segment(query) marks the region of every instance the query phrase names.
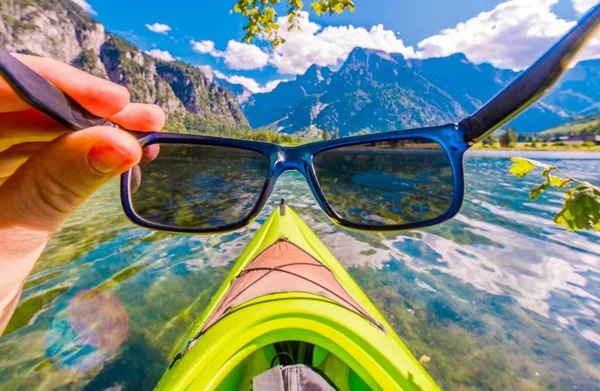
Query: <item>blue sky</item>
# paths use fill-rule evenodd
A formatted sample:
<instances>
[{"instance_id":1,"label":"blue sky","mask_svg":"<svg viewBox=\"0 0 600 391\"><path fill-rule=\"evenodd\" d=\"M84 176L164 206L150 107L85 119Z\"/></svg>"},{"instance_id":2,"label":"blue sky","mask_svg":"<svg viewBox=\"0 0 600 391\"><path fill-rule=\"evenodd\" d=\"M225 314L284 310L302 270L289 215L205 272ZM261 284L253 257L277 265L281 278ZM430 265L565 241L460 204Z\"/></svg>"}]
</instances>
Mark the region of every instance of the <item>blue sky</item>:
<instances>
[{"instance_id":1,"label":"blue sky","mask_svg":"<svg viewBox=\"0 0 600 391\"><path fill-rule=\"evenodd\" d=\"M290 79L301 73L312 63L334 67L343 61L353 47L360 46L375 48L419 58L436 57L463 51L472 62L490 62L501 68L522 69L545 50L574 24L585 9L599 2L598 0L356 0L356 12L328 17L320 17L306 12L302 32L286 33L288 42L275 50L259 40L253 45L242 44L244 18L229 12L235 0L72 0L84 7L110 31L119 34L144 50L164 59L179 59L200 66L208 73L212 70L219 75L258 91L270 88L280 79ZM600 57L600 43L593 42L585 57Z\"/></svg>"}]
</instances>

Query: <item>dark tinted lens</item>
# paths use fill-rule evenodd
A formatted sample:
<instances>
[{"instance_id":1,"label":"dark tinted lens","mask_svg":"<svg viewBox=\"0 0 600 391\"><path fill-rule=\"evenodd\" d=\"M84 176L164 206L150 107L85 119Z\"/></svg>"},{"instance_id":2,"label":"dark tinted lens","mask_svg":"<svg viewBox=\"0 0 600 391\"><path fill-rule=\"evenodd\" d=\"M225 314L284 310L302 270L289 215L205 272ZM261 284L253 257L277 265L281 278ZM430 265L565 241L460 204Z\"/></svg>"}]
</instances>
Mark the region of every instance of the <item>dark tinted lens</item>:
<instances>
[{"instance_id":1,"label":"dark tinted lens","mask_svg":"<svg viewBox=\"0 0 600 391\"><path fill-rule=\"evenodd\" d=\"M237 148L182 144L161 144L158 156L151 162L140 166L139 181L135 169L132 175L131 186L133 208L138 216L148 221L181 228L214 229L237 223L249 216L257 203L269 170L269 159L261 153Z\"/></svg>"},{"instance_id":2,"label":"dark tinted lens","mask_svg":"<svg viewBox=\"0 0 600 391\"><path fill-rule=\"evenodd\" d=\"M443 148L436 142L423 138L365 144L328 150L315 156L313 161L317 177L326 198L332 208L340 217L349 222L366 226L402 225L430 221L447 213L451 206L454 192L454 180L450 160Z\"/></svg>"}]
</instances>

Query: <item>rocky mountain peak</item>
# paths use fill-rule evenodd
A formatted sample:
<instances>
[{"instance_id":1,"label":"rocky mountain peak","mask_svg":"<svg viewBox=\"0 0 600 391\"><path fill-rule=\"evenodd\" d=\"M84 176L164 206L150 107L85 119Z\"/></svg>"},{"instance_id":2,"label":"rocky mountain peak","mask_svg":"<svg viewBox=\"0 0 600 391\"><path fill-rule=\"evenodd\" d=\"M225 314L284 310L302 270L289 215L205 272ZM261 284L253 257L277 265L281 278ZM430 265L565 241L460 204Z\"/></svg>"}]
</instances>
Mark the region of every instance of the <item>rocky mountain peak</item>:
<instances>
[{"instance_id":1,"label":"rocky mountain peak","mask_svg":"<svg viewBox=\"0 0 600 391\"><path fill-rule=\"evenodd\" d=\"M350 53L344 64L349 66L366 65L384 62L389 62L400 65L404 65L407 63L405 57L399 53L389 53L382 50L365 48L361 47L355 47Z\"/></svg>"},{"instance_id":2,"label":"rocky mountain peak","mask_svg":"<svg viewBox=\"0 0 600 391\"><path fill-rule=\"evenodd\" d=\"M292 133L318 129L339 129L341 136L361 132L376 132L435 125L457 121L480 107L517 76L517 72L497 68L488 63L474 64L462 52L444 57L424 59L407 59L399 54L364 48L354 48L338 71L329 73L326 80L316 84L318 67L314 66L308 69L306 73L293 81L282 83L273 92L255 96L251 105L245 105L244 110L252 126L267 126L278 131ZM512 125L522 132L536 132L558 125L571 117L592 112L600 107L600 60L582 62L567 74L555 89L541 102L531 108L512 121Z\"/></svg>"},{"instance_id":3,"label":"rocky mountain peak","mask_svg":"<svg viewBox=\"0 0 600 391\"><path fill-rule=\"evenodd\" d=\"M298 76L298 81L305 83L318 84L328 79L332 72L328 67L324 67L319 65L311 65L303 75Z\"/></svg>"}]
</instances>

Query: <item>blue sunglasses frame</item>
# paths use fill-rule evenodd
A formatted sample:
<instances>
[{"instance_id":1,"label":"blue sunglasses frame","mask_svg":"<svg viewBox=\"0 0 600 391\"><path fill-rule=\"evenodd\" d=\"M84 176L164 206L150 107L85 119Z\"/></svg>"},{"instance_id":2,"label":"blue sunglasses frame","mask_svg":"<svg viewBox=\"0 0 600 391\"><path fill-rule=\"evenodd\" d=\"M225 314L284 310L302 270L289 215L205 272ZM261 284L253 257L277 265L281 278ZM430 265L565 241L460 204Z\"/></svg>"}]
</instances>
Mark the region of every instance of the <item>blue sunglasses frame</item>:
<instances>
[{"instance_id":1,"label":"blue sunglasses frame","mask_svg":"<svg viewBox=\"0 0 600 391\"><path fill-rule=\"evenodd\" d=\"M249 150L261 153L269 159L270 167L261 192L256 204L246 217L235 223L208 229L177 227L158 223L146 220L135 212L130 189L133 175L131 170L121 176L121 196L124 212L134 223L153 229L185 233L225 233L242 228L250 224L260 213L266 204L279 177L287 171L298 171L305 179L313 195L321 208L333 222L346 228L367 231L394 231L419 228L441 223L455 216L460 210L464 196L464 185L463 156L469 146L460 128L455 123L443 126L382 133L316 142L292 147L288 147L270 143L214 137L163 133L153 133L139 140L143 148L155 144L178 144L215 146ZM327 200L318 180L313 163L313 157L327 150L364 144L391 141L398 141L415 138L431 140L441 146L448 157L452 169L454 189L451 205L446 213L434 219L399 225L363 225L346 220L338 214Z\"/></svg>"},{"instance_id":2,"label":"blue sunglasses frame","mask_svg":"<svg viewBox=\"0 0 600 391\"><path fill-rule=\"evenodd\" d=\"M590 9L587 14L580 19L579 23L529 68L478 110L458 123L434 127L390 132L318 142L295 147L286 147L267 143L201 136L155 133L149 134L124 129L138 139L143 147L158 143L184 143L231 147L257 151L269 158L271 166L257 204L247 218L238 223L211 230L191 229L167 226L146 221L137 215L132 206L129 184L132 176L131 171L123 174L121 184L122 203L125 213L133 222L149 228L188 233L214 233L231 231L249 224L262 210L279 176L286 171L295 170L301 173L307 181L319 205L334 222L347 228L374 231L381 231L419 228L440 223L454 216L460 209L464 195L463 155L468 148L519 114L544 96L565 71L576 55L595 34L600 26L600 3ZM454 191L451 206L447 213L435 219L411 224L386 226L367 226L345 221L329 205L317 180L311 158L319 153L330 149L372 142L401 140L409 138L423 138L431 140L442 146L451 163L454 179ZM93 115L74 100L0 47L0 74L25 102L69 129L76 131L95 126L105 126L120 127L103 118Z\"/></svg>"}]
</instances>

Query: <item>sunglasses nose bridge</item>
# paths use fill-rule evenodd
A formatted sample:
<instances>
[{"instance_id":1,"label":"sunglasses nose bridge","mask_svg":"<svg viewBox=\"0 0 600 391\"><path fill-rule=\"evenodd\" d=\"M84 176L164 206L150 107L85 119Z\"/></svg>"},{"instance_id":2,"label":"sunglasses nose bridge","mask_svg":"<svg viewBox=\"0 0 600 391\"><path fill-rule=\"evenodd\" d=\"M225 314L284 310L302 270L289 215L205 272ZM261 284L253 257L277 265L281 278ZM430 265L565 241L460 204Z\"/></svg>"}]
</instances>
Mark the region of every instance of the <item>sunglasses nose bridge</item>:
<instances>
[{"instance_id":1,"label":"sunglasses nose bridge","mask_svg":"<svg viewBox=\"0 0 600 391\"><path fill-rule=\"evenodd\" d=\"M278 176L288 171L297 171L304 174L305 168L305 164L302 153L298 149L294 148L288 148L282 147L278 152L277 156L277 160L275 169L277 176Z\"/></svg>"}]
</instances>

